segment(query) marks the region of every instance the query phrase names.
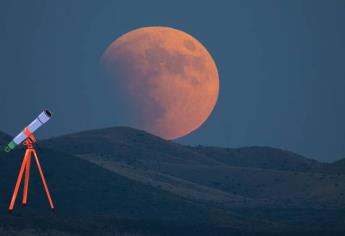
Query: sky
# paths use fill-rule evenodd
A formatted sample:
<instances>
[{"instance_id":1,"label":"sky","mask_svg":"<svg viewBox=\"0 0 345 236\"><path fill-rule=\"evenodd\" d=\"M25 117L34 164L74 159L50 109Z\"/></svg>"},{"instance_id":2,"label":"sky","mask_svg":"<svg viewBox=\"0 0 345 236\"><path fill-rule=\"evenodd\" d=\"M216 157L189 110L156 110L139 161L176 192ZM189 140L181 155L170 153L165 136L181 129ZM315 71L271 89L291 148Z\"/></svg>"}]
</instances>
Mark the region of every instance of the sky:
<instances>
[{"instance_id":1,"label":"sky","mask_svg":"<svg viewBox=\"0 0 345 236\"><path fill-rule=\"evenodd\" d=\"M337 0L319 1L315 0L257 1L242 0L236 1L95 1L75 1L1 0L0 6L0 129L14 136L43 109L48 108L54 113L54 119L38 133L40 138L45 138L82 130L115 126L126 126L127 119L112 109L112 100L119 98L100 77L100 57L108 45L119 36L131 30L146 26L169 26L189 33L205 45L217 64L220 77L220 91L217 105L210 117L198 130L176 141L184 144L221 146L225 147L268 146L286 149L322 161L333 161L345 157L345 26L345 1Z\"/></svg>"}]
</instances>

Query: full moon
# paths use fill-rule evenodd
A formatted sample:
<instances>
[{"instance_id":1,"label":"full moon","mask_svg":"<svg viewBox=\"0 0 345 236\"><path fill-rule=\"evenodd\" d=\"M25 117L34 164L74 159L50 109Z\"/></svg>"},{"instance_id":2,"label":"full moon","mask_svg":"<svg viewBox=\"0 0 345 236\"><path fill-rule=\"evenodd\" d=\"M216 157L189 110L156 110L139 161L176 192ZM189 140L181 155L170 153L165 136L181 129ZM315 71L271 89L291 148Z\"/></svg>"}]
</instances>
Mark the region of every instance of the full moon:
<instances>
[{"instance_id":1,"label":"full moon","mask_svg":"<svg viewBox=\"0 0 345 236\"><path fill-rule=\"evenodd\" d=\"M198 129L207 119L212 112L217 101L219 90L219 78L216 65L207 49L196 39L183 31L168 27L144 27L126 33L111 43L102 55L101 64L114 83L114 91L125 100L124 110L128 110L128 115L134 126L169 140L180 138Z\"/></svg>"}]
</instances>

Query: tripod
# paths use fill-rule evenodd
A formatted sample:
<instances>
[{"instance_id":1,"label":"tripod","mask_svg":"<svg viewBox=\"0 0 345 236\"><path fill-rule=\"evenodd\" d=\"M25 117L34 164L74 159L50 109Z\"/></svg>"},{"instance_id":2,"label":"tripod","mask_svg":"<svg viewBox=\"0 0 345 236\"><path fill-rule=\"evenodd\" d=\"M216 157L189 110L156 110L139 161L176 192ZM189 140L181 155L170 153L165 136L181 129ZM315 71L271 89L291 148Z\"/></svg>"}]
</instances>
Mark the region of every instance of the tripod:
<instances>
[{"instance_id":1,"label":"tripod","mask_svg":"<svg viewBox=\"0 0 345 236\"><path fill-rule=\"evenodd\" d=\"M25 205L27 204L27 198L29 182L30 168L31 161L31 157L34 156L39 172L42 181L44 186L45 190L51 209L54 209L54 205L49 192L48 187L39 162L37 154L32 144L36 142L36 139L34 135L27 129L23 130L27 134L28 138L23 144L26 146L26 150L22 164L19 173L16 183L15 187L10 204L9 209L10 212L13 211L16 199L21 182L25 170L24 188L23 195L22 204Z\"/></svg>"}]
</instances>

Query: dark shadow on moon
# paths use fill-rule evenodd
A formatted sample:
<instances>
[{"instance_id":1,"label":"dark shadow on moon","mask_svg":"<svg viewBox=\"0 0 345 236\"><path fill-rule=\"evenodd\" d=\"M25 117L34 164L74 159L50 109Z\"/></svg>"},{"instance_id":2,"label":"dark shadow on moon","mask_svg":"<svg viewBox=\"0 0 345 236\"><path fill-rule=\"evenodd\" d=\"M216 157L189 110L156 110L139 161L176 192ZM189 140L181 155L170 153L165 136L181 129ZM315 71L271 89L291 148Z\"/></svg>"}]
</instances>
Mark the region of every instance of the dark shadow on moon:
<instances>
[{"instance_id":1,"label":"dark shadow on moon","mask_svg":"<svg viewBox=\"0 0 345 236\"><path fill-rule=\"evenodd\" d=\"M124 116L131 118L129 124L139 128L149 128L153 121L155 122L165 115L166 110L154 97L150 96L157 86L151 78L160 76L161 72L161 68L151 67L144 73L133 64L133 62L146 60L141 56L124 51L120 53L119 52L111 58L110 76L109 78L113 83L115 88L114 92L120 95L121 98L126 100L122 107L117 109L122 110ZM140 86L135 86L137 81L140 81Z\"/></svg>"}]
</instances>

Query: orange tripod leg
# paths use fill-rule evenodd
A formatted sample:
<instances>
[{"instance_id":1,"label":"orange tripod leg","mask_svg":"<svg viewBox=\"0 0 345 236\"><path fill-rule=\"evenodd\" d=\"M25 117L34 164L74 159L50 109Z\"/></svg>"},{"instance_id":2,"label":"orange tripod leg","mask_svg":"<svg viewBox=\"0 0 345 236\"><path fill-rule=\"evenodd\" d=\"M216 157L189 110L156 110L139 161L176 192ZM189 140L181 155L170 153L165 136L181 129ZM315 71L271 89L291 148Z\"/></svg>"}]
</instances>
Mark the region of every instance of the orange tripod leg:
<instances>
[{"instance_id":1,"label":"orange tripod leg","mask_svg":"<svg viewBox=\"0 0 345 236\"><path fill-rule=\"evenodd\" d=\"M43 184L45 189L46 193L51 209L54 209L54 205L50 195L46 181L42 170L36 153L34 149L33 152L38 168Z\"/></svg>"},{"instance_id":2,"label":"orange tripod leg","mask_svg":"<svg viewBox=\"0 0 345 236\"><path fill-rule=\"evenodd\" d=\"M30 149L30 153L28 157L27 156L25 171L24 189L23 194L23 199L22 204L25 205L27 204L27 202L28 189L29 181L30 170L31 156L32 152Z\"/></svg>"},{"instance_id":3,"label":"orange tripod leg","mask_svg":"<svg viewBox=\"0 0 345 236\"><path fill-rule=\"evenodd\" d=\"M23 176L24 168L25 170L27 160L30 154L30 150L27 150L24 157L20 170L16 183L13 195L12 196L11 202L9 207L9 211L11 211L13 210L16 199L20 185Z\"/></svg>"}]
</instances>

